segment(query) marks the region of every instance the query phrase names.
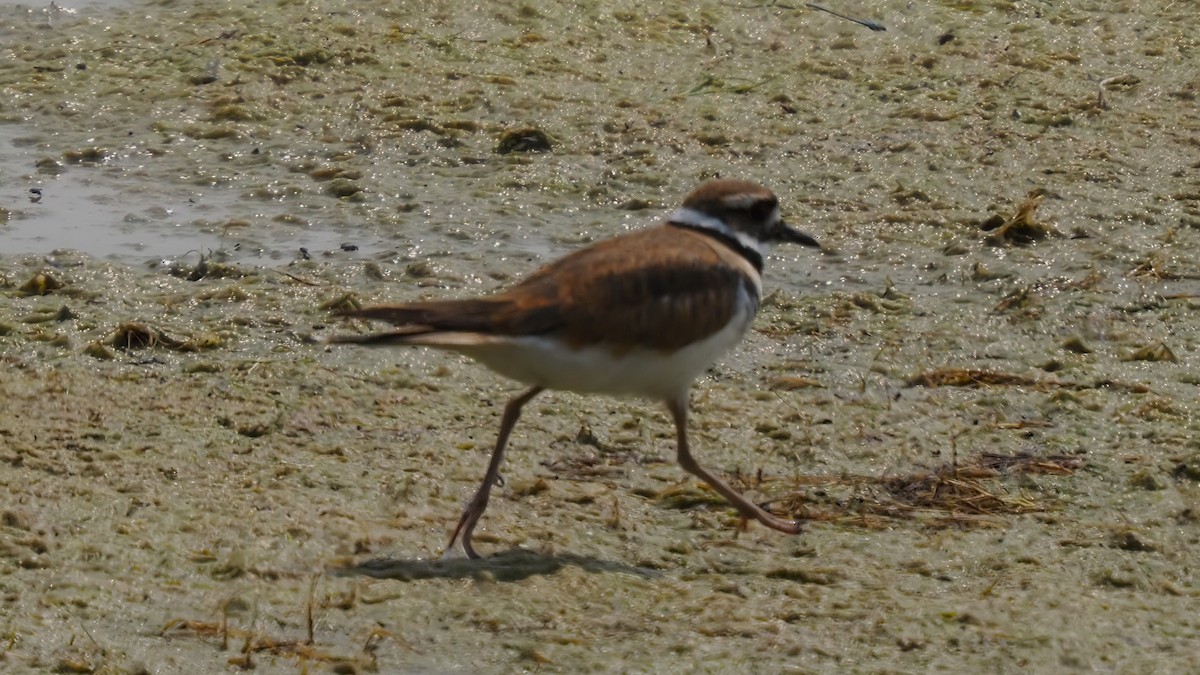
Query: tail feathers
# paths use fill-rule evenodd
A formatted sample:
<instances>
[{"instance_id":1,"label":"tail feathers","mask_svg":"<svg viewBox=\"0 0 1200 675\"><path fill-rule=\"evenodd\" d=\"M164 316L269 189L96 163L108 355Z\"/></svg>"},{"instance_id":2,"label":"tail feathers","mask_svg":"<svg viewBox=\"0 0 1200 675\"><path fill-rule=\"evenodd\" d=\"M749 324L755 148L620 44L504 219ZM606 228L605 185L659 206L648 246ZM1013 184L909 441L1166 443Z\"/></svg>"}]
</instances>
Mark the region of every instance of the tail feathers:
<instances>
[{"instance_id":1,"label":"tail feathers","mask_svg":"<svg viewBox=\"0 0 1200 675\"><path fill-rule=\"evenodd\" d=\"M432 328L425 326L408 326L398 330L379 333L356 335L343 334L328 336L322 341L331 344L357 344L378 346L412 344L419 344L413 341L419 337L430 335Z\"/></svg>"},{"instance_id":2,"label":"tail feathers","mask_svg":"<svg viewBox=\"0 0 1200 675\"><path fill-rule=\"evenodd\" d=\"M399 334L440 330L457 331L486 330L494 320L493 316L497 308L496 301L484 299L462 300L399 304L383 304L338 312L339 316L384 321L404 328Z\"/></svg>"},{"instance_id":3,"label":"tail feathers","mask_svg":"<svg viewBox=\"0 0 1200 675\"><path fill-rule=\"evenodd\" d=\"M542 334L560 329L564 323L561 313L552 298L537 298L532 302L523 302L503 294L484 298L399 304L385 304L340 311L338 316L385 321L398 327L398 331L388 334L392 343L419 344L414 340L401 338L423 334L445 334L454 333L505 336Z\"/></svg>"},{"instance_id":4,"label":"tail feathers","mask_svg":"<svg viewBox=\"0 0 1200 675\"><path fill-rule=\"evenodd\" d=\"M531 327L536 333L550 326L545 315L534 312L514 312L515 304L503 298L474 299L370 306L340 311L336 314L347 318L368 319L389 322L396 326L396 330L359 335L335 335L324 338L326 343L347 343L371 346L420 345L454 349L465 349L504 341L505 336L523 334Z\"/></svg>"},{"instance_id":5,"label":"tail feathers","mask_svg":"<svg viewBox=\"0 0 1200 675\"><path fill-rule=\"evenodd\" d=\"M472 332L436 331L421 327L411 329L407 328L388 332L360 335L335 335L326 337L323 341L328 344L356 344L368 346L424 346L463 351L493 345L504 344L511 338Z\"/></svg>"}]
</instances>

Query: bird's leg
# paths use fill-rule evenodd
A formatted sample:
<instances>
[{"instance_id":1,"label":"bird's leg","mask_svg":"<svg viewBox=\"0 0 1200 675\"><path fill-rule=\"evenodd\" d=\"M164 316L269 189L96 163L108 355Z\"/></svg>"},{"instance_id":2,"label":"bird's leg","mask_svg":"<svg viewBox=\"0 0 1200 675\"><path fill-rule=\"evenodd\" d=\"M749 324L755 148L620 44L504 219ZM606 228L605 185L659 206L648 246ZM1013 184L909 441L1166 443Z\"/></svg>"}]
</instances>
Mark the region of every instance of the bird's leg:
<instances>
[{"instance_id":1,"label":"bird's leg","mask_svg":"<svg viewBox=\"0 0 1200 675\"><path fill-rule=\"evenodd\" d=\"M524 405L542 391L545 387L536 386L509 400L505 406L497 439L485 476L474 496L465 508L446 548L447 555L460 538L464 549L469 558L476 559L480 557L471 546L471 539L474 528L487 507L492 486L497 483L507 441L512 430L519 418Z\"/></svg>"},{"instance_id":2,"label":"bird's leg","mask_svg":"<svg viewBox=\"0 0 1200 675\"><path fill-rule=\"evenodd\" d=\"M666 402L674 420L677 434L677 459L682 468L705 482L730 502L738 511L744 519L754 519L766 526L784 533L797 534L802 531L802 526L797 522L789 521L776 517L750 501L727 484L701 466L690 453L687 432L688 404L687 394Z\"/></svg>"}]
</instances>

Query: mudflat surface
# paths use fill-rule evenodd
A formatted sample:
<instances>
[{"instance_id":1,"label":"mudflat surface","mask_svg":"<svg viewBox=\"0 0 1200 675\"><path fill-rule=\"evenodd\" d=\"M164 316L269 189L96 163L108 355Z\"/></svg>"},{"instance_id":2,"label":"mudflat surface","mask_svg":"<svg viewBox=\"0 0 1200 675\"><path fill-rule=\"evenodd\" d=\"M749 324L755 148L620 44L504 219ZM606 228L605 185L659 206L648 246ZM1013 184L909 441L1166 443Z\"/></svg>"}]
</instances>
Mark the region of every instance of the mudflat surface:
<instances>
[{"instance_id":1,"label":"mudflat surface","mask_svg":"<svg viewBox=\"0 0 1200 675\"><path fill-rule=\"evenodd\" d=\"M1197 438L1200 213L1197 19L1187 2L892 2L869 3L882 33L795 4L661 3L417 5L186 2L0 7L0 670L19 672L508 672L1193 672L1200 670L1196 554L1200 528L1200 443ZM670 420L658 404L549 393L528 407L476 542L486 561L438 560L453 522L482 475L504 402L518 387L453 354L323 347L316 337L366 328L332 321L327 310L350 295L362 301L455 297L490 292L583 243L655 222L701 180L716 175L757 179L780 194L786 218L821 240L825 251L780 250L767 261L768 299L747 341L696 384L691 429L698 457L777 513L809 518L806 533L791 538L750 526L674 465ZM549 151L496 152L524 127L546 133Z\"/></svg>"}]
</instances>

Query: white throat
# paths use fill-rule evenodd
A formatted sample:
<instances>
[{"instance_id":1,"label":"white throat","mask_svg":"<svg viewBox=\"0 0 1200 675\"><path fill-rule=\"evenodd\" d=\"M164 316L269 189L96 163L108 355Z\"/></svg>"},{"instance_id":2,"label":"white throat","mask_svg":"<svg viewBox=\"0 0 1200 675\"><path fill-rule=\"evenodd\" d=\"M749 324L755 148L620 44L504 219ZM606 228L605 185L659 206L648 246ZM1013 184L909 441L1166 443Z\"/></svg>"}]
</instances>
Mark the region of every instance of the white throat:
<instances>
[{"instance_id":1,"label":"white throat","mask_svg":"<svg viewBox=\"0 0 1200 675\"><path fill-rule=\"evenodd\" d=\"M680 208L670 215L667 221L689 226L708 229L733 239L743 246L757 253L761 256L766 254L769 247L763 242L748 234L732 228L721 219L706 213L690 208Z\"/></svg>"}]
</instances>

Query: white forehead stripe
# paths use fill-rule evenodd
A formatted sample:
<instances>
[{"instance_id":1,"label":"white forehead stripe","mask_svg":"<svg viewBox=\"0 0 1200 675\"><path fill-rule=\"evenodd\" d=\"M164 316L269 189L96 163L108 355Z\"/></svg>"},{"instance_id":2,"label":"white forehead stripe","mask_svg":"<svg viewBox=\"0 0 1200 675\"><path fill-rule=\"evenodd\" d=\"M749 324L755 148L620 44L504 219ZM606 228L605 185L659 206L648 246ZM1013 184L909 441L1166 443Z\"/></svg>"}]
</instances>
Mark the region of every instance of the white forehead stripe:
<instances>
[{"instance_id":1,"label":"white forehead stripe","mask_svg":"<svg viewBox=\"0 0 1200 675\"><path fill-rule=\"evenodd\" d=\"M677 210L668 218L669 222L695 227L708 229L733 239L743 246L761 255L765 253L765 246L762 242L750 235L732 228L719 218L697 210L685 207ZM776 217L778 214L778 209L776 209Z\"/></svg>"},{"instance_id":2,"label":"white forehead stripe","mask_svg":"<svg viewBox=\"0 0 1200 675\"><path fill-rule=\"evenodd\" d=\"M764 195L745 193L727 195L719 200L728 208L748 210L757 204L765 200Z\"/></svg>"}]
</instances>

